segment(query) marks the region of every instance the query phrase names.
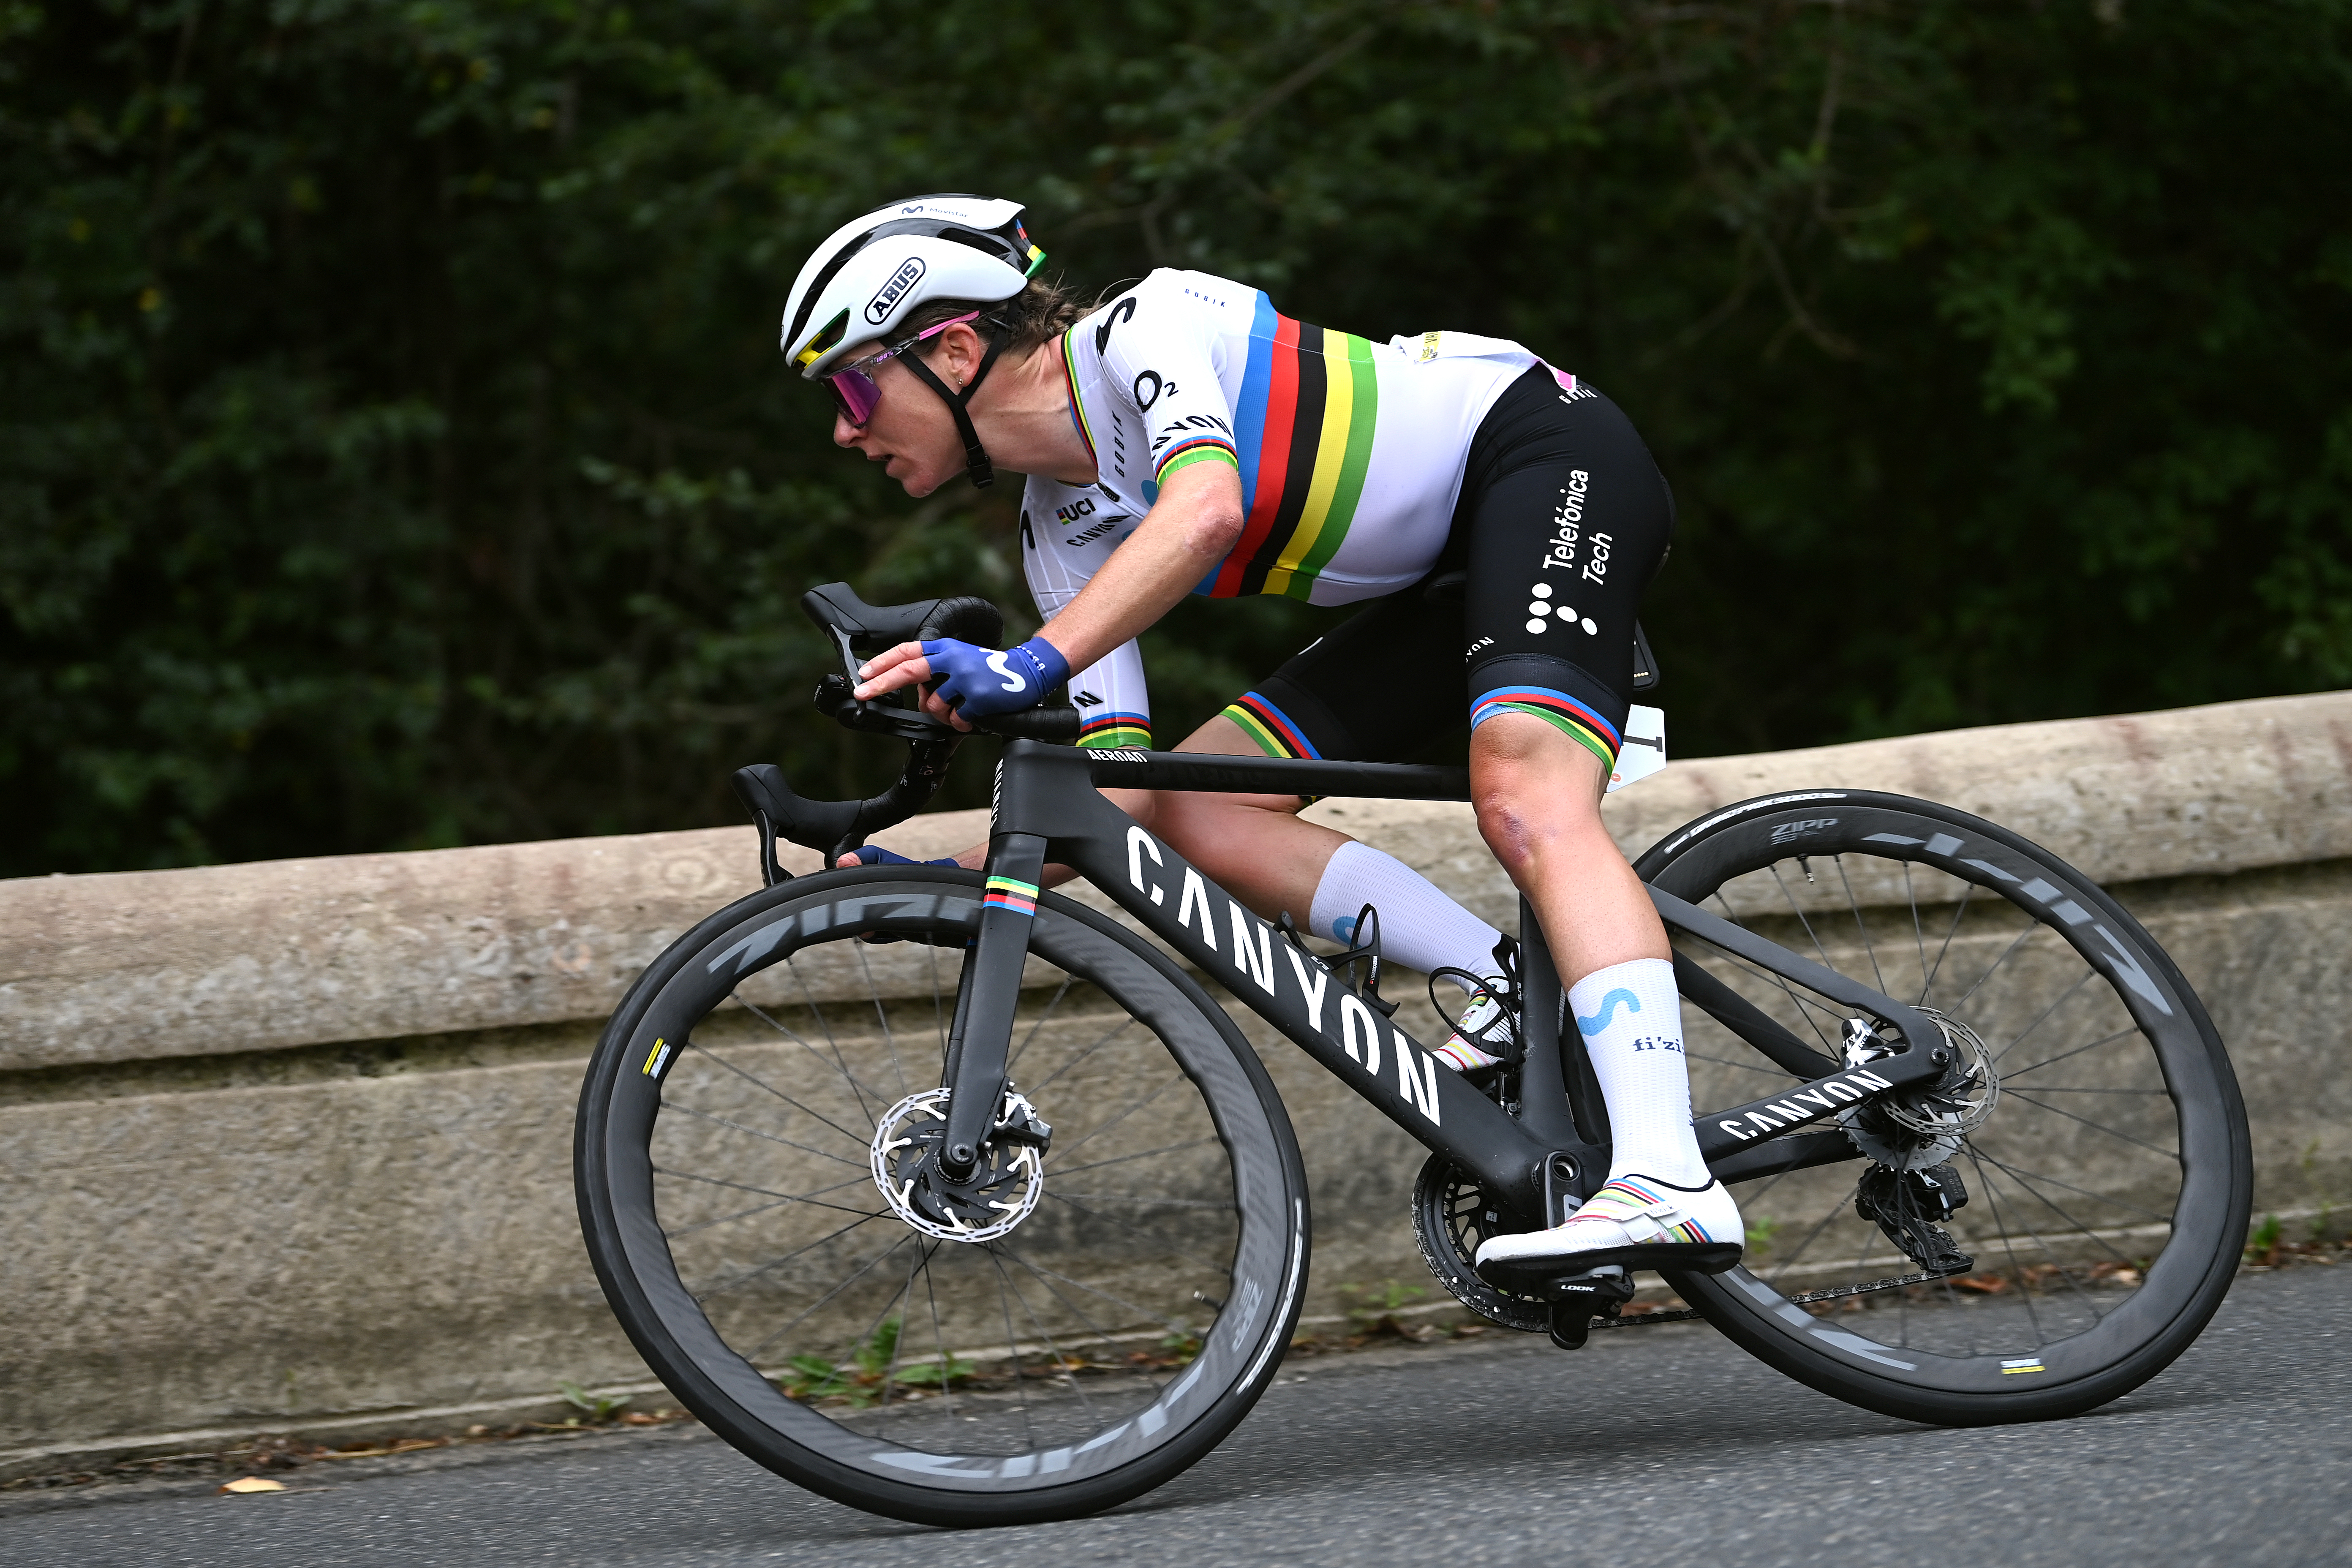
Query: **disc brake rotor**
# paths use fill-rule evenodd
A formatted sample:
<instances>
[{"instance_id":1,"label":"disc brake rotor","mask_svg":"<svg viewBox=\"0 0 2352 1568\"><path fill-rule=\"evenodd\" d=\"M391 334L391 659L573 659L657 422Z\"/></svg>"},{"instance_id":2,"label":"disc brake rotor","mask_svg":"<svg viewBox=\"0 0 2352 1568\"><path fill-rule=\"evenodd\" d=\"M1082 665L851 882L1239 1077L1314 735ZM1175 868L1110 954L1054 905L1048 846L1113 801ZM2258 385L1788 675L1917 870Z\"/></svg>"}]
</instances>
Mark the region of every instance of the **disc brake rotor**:
<instances>
[{"instance_id":1,"label":"disc brake rotor","mask_svg":"<svg viewBox=\"0 0 2352 1568\"><path fill-rule=\"evenodd\" d=\"M983 1142L979 1158L967 1179L955 1181L941 1169L938 1155L946 1133L949 1090L942 1088L908 1096L882 1116L870 1147L870 1167L877 1185L892 1212L914 1230L940 1240L981 1243L1009 1234L1034 1211L1043 1190L1042 1149L1050 1133L1024 1096L1007 1090L994 1133Z\"/></svg>"}]
</instances>

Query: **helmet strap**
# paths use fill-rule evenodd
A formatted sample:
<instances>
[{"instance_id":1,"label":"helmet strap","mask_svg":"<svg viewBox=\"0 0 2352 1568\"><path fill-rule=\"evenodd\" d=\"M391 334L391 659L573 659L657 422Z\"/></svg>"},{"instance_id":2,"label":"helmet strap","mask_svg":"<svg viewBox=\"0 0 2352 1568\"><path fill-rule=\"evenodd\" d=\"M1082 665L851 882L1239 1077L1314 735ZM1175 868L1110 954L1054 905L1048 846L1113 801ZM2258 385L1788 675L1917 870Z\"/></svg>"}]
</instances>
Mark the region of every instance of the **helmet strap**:
<instances>
[{"instance_id":1,"label":"helmet strap","mask_svg":"<svg viewBox=\"0 0 2352 1568\"><path fill-rule=\"evenodd\" d=\"M948 405L967 455L967 476L976 489L987 489L993 483L993 467L977 434L967 407L1003 348L1003 339L992 340L971 381L959 393L951 391L918 353L907 353L898 361L921 379Z\"/></svg>"}]
</instances>

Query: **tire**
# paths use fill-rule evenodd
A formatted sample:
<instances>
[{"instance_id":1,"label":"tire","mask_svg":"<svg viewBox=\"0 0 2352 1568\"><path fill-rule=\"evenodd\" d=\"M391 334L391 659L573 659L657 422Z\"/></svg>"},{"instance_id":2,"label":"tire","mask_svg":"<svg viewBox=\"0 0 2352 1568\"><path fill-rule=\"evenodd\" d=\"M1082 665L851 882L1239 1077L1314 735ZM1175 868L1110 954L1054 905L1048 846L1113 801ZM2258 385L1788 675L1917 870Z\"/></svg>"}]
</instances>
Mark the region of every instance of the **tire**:
<instances>
[{"instance_id":1,"label":"tire","mask_svg":"<svg viewBox=\"0 0 2352 1568\"><path fill-rule=\"evenodd\" d=\"M889 867L822 872L763 890L705 920L647 968L607 1025L590 1065L575 1125L575 1178L586 1244L612 1309L641 1354L679 1401L738 1449L783 1477L853 1507L908 1521L963 1527L1084 1516L1157 1487L1207 1453L1243 1417L1272 1378L1298 1313L1307 1248L1307 1184L1296 1140L1274 1088L1244 1039L1192 979L1112 921L1053 893L1040 898L1010 1068L1052 1136L1033 1171L1015 1140L992 1139L1000 1181L964 1240L890 1196L902 1144L877 1138L877 1126L918 1141L928 1113L905 1102L938 1087L963 952L976 931L984 880L977 871Z\"/></svg>"},{"instance_id":2,"label":"tire","mask_svg":"<svg viewBox=\"0 0 2352 1568\"><path fill-rule=\"evenodd\" d=\"M1873 1110L1843 1119L1854 1158L1735 1187L1750 1237L1745 1265L1721 1276L1672 1275L1668 1283L1724 1332L1769 1364L1815 1389L1874 1411L1931 1424L1969 1426L2071 1415L2109 1402L2159 1373L2194 1340L2223 1300L2244 1243L2252 1185L2251 1146L2242 1100L2223 1047L2197 996L2141 925L2086 878L2018 836L1956 809L1889 795L1825 790L1749 800L1672 834L1636 863L1643 879L1906 1003L1939 1010L1984 1042L1999 1093L1965 1089L1942 1107L1912 1101L1910 1130ZM1839 1056L1843 1009L1678 932L1676 948L1824 1054ZM1686 1003L1695 1105L1731 1106L1770 1095L1791 1076ZM1898 1229L1938 1219L1930 1190L1895 1168L1948 1165L1969 1201L1942 1224L1967 1267L1920 1242L1906 1254L1857 1205L1868 1195Z\"/></svg>"}]
</instances>

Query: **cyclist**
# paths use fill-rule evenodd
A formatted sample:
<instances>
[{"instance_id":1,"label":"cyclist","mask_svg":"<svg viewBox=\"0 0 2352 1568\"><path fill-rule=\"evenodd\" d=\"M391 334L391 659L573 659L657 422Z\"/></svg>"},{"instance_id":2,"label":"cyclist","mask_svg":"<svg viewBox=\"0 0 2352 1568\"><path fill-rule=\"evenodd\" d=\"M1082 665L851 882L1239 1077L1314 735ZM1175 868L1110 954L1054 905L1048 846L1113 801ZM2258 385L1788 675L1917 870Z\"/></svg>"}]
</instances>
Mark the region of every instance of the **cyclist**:
<instances>
[{"instance_id":1,"label":"cyclist","mask_svg":"<svg viewBox=\"0 0 2352 1568\"><path fill-rule=\"evenodd\" d=\"M1613 1140L1608 1181L1561 1226L1486 1241L1476 1261L1512 1279L1623 1263L1664 1268L1745 1234L1733 1199L1708 1173L1693 1135L1677 993L1664 927L1599 814L1630 704L1635 610L1673 530L1672 497L1637 433L1609 399L1515 342L1444 331L1375 342L1286 318L1255 288L1198 272L1161 268L1088 311L1035 276L1044 260L1012 201L931 195L875 210L836 229L803 265L783 315L782 350L835 399L835 436L919 498L961 477L985 487L998 463L1029 477L1022 510L1024 563L1045 627L1010 650L940 639L887 649L861 669L860 699L936 680L920 701L950 722L1029 708L1066 683L1085 716L1081 744L1148 747L1151 722L1137 637L1185 596L1277 594L1320 605L1364 605L1181 742L1181 752L1400 760L1468 712L1475 812L1483 837L1536 910L1606 1100ZM1410 967L1481 976L1498 993L1506 939L1392 857L1299 816L1301 797L1118 792L1119 805L1263 915L1307 909L1313 933L1347 942L1365 904L1380 909L1384 952ZM1507 1009L1480 991L1438 1057L1458 1071L1492 1068L1507 1045Z\"/></svg>"}]
</instances>

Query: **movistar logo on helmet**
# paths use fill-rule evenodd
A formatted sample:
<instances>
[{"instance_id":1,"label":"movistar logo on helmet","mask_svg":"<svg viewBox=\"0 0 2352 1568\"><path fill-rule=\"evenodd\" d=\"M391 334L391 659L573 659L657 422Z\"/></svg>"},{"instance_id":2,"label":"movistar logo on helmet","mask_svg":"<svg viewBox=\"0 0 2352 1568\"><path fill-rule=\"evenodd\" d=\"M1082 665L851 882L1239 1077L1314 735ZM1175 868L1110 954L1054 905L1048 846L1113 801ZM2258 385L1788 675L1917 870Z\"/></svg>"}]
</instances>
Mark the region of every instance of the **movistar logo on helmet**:
<instances>
[{"instance_id":1,"label":"movistar logo on helmet","mask_svg":"<svg viewBox=\"0 0 2352 1568\"><path fill-rule=\"evenodd\" d=\"M869 322L877 326L886 321L898 304L924 275L927 269L925 262L919 257L910 257L893 273L865 308L865 316Z\"/></svg>"}]
</instances>

